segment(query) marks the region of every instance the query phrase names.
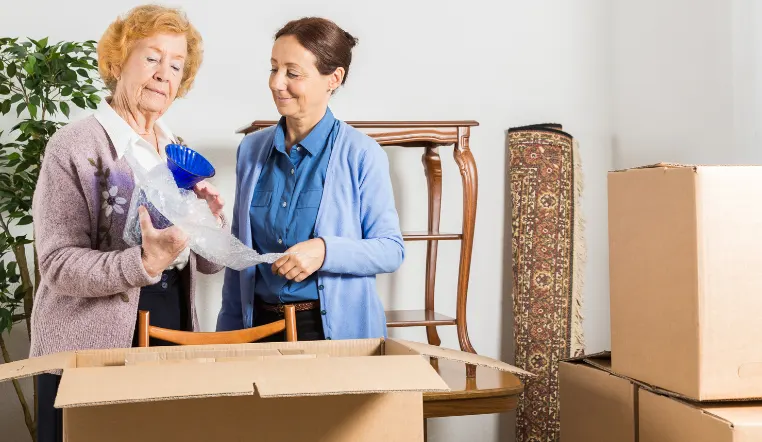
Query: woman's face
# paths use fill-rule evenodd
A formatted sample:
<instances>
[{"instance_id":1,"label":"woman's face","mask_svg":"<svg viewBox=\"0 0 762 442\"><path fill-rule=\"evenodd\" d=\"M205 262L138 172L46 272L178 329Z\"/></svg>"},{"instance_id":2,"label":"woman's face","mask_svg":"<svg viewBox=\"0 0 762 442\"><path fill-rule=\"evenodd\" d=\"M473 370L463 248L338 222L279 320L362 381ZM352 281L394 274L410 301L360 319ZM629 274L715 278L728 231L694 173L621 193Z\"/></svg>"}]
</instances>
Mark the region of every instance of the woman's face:
<instances>
[{"instance_id":1,"label":"woman's face","mask_svg":"<svg viewBox=\"0 0 762 442\"><path fill-rule=\"evenodd\" d=\"M185 60L187 56L187 42L184 34L158 34L151 37L145 38L136 43L117 76L118 80L116 94L138 109L143 112L163 114L169 107L175 98L183 77Z\"/></svg>"},{"instance_id":2,"label":"woman's face","mask_svg":"<svg viewBox=\"0 0 762 442\"><path fill-rule=\"evenodd\" d=\"M330 92L340 85L343 74L343 69L338 67L335 73L327 75L321 75L316 66L316 56L303 47L294 36L289 35L278 38L273 45L271 59L271 70L269 85L276 107L281 115L294 118L303 118L313 116L318 118L324 114L331 94Z\"/></svg>"}]
</instances>

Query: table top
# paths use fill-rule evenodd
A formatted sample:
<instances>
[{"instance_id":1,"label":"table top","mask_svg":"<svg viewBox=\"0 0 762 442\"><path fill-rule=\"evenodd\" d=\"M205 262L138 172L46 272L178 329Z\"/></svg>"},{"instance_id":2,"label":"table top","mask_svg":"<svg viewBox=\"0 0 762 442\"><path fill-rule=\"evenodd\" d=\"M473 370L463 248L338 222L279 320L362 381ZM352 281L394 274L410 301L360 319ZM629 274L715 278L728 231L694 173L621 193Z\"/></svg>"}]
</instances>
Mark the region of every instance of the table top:
<instances>
[{"instance_id":1,"label":"table top","mask_svg":"<svg viewBox=\"0 0 762 442\"><path fill-rule=\"evenodd\" d=\"M523 384L517 376L511 373L485 367L477 367L475 378L466 378L466 364L443 359L430 358L432 365L452 390L447 392L428 392L423 395L425 417L439 417L498 413L514 410L518 402L518 397L523 391Z\"/></svg>"}]
</instances>

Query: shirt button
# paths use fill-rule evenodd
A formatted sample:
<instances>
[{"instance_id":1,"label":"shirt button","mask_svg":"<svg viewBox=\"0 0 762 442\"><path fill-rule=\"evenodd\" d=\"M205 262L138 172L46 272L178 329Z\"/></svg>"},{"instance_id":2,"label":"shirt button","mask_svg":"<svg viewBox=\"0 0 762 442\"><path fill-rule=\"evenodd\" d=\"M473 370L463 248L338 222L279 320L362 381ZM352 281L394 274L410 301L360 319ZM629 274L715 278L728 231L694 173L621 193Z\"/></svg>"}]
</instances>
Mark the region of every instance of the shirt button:
<instances>
[{"instance_id":1,"label":"shirt button","mask_svg":"<svg viewBox=\"0 0 762 442\"><path fill-rule=\"evenodd\" d=\"M282 203L282 207L284 207L284 209L287 205L287 204L284 200Z\"/></svg>"},{"instance_id":2,"label":"shirt button","mask_svg":"<svg viewBox=\"0 0 762 442\"><path fill-rule=\"evenodd\" d=\"M293 176L295 174L295 170L292 168L290 172Z\"/></svg>"},{"instance_id":3,"label":"shirt button","mask_svg":"<svg viewBox=\"0 0 762 442\"><path fill-rule=\"evenodd\" d=\"M120 296L121 300L126 303L129 302L129 298L127 294L126 293L122 293Z\"/></svg>"},{"instance_id":4,"label":"shirt button","mask_svg":"<svg viewBox=\"0 0 762 442\"><path fill-rule=\"evenodd\" d=\"M326 310L321 310L321 315L326 315L327 311L326 313Z\"/></svg>"},{"instance_id":5,"label":"shirt button","mask_svg":"<svg viewBox=\"0 0 762 442\"><path fill-rule=\"evenodd\" d=\"M279 243L277 244L282 244L282 242L283 242L281 238L278 238L277 242Z\"/></svg>"},{"instance_id":6,"label":"shirt button","mask_svg":"<svg viewBox=\"0 0 762 442\"><path fill-rule=\"evenodd\" d=\"M324 286L323 285L319 285L318 289L321 290L325 289L324 288Z\"/></svg>"},{"instance_id":7,"label":"shirt button","mask_svg":"<svg viewBox=\"0 0 762 442\"><path fill-rule=\"evenodd\" d=\"M331 340L331 337L326 337L326 340Z\"/></svg>"},{"instance_id":8,"label":"shirt button","mask_svg":"<svg viewBox=\"0 0 762 442\"><path fill-rule=\"evenodd\" d=\"M300 151L300 146L297 146L296 149L298 151Z\"/></svg>"},{"instance_id":9,"label":"shirt button","mask_svg":"<svg viewBox=\"0 0 762 442\"><path fill-rule=\"evenodd\" d=\"M161 286L163 290L164 289L167 289L168 285L166 282L162 282Z\"/></svg>"}]
</instances>

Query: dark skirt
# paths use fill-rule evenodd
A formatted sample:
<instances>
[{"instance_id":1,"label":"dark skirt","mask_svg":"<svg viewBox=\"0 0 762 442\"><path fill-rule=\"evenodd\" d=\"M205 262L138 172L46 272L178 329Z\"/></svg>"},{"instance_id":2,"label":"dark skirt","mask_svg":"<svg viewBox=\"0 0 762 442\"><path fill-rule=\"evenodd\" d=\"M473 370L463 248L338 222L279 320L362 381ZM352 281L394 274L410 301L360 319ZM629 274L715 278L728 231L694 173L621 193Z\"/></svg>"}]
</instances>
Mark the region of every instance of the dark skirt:
<instances>
[{"instance_id":1,"label":"dark skirt","mask_svg":"<svg viewBox=\"0 0 762 442\"><path fill-rule=\"evenodd\" d=\"M149 323L154 326L175 330L191 331L192 327L189 311L189 292L184 290L181 271L176 270L164 271L159 283L141 288L138 309L150 312ZM149 340L149 346L175 345L152 337ZM132 347L138 347L137 321L136 324L136 331L133 336Z\"/></svg>"},{"instance_id":2,"label":"dark skirt","mask_svg":"<svg viewBox=\"0 0 762 442\"><path fill-rule=\"evenodd\" d=\"M150 324L165 328L180 330L192 330L189 308L188 290L184 290L182 272L175 270L164 271L159 283L141 288L138 310L146 310L150 312ZM62 442L62 410L54 408L54 404L61 376L50 374L42 374L37 377L38 396L37 417L37 442ZM149 346L174 345L161 340L150 338ZM137 322L136 317L136 331L133 336L132 346L136 347L138 343Z\"/></svg>"}]
</instances>

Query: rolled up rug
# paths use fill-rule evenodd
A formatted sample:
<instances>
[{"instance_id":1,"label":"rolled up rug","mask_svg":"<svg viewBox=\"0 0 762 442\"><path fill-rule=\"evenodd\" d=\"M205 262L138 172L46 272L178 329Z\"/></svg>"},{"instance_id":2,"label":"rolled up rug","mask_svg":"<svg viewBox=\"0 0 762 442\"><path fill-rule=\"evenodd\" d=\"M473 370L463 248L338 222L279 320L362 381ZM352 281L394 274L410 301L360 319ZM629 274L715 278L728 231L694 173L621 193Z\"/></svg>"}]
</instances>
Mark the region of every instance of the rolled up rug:
<instances>
[{"instance_id":1,"label":"rolled up rug","mask_svg":"<svg viewBox=\"0 0 762 442\"><path fill-rule=\"evenodd\" d=\"M512 228L515 365L535 374L536 378L528 379L517 409L516 428L516 442L558 442L560 438L558 360L582 354L584 350L582 318L582 288L585 260L585 248L580 200L582 191L582 177L577 141L558 124L539 124L508 129L510 192L512 200Z\"/></svg>"}]
</instances>

